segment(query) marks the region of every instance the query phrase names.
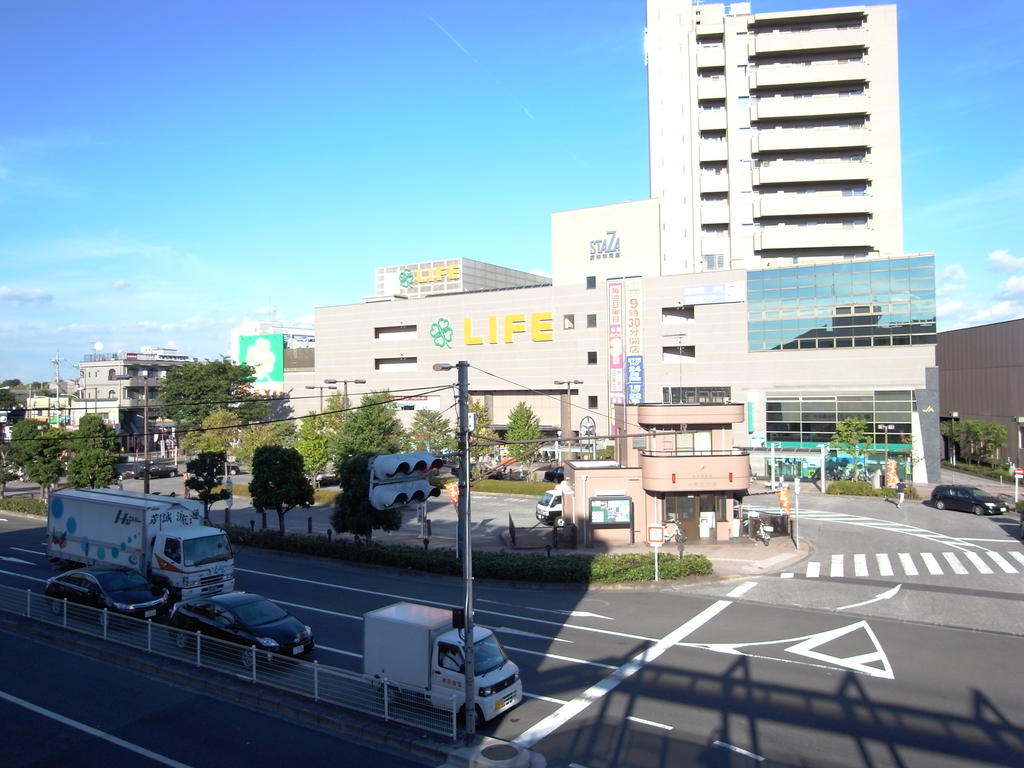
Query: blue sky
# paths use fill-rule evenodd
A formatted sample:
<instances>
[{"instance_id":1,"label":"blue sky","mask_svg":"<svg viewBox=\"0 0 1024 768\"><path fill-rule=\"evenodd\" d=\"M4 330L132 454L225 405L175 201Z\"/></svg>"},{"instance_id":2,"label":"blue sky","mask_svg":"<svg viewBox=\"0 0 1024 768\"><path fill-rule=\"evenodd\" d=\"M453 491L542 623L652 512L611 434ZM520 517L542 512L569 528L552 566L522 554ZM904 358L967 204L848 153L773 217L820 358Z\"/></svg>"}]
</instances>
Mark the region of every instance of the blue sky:
<instances>
[{"instance_id":1,"label":"blue sky","mask_svg":"<svg viewBox=\"0 0 1024 768\"><path fill-rule=\"evenodd\" d=\"M64 378L97 341L109 352L167 345L202 359L229 354L229 330L248 318L311 323L314 307L358 302L373 291L373 267L457 255L527 270L549 270L551 212L647 197L646 75L642 55L645 0L391 0L160 0L8 0L0 8L0 377L52 380L51 358L60 355ZM1023 16L1013 0L985 0L967 5L939 0L899 1L905 250L936 252L940 330L1024 317L1024 156L1020 150ZM754 0L754 13L828 6L825 2Z\"/></svg>"}]
</instances>

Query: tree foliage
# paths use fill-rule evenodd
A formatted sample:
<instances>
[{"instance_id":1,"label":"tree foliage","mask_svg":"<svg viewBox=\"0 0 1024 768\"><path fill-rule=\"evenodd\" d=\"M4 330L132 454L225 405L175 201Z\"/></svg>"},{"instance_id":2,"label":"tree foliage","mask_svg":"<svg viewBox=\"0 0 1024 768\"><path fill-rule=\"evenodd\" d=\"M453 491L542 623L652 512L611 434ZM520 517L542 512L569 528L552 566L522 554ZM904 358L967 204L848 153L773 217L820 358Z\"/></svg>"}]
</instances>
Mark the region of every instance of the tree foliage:
<instances>
[{"instance_id":1,"label":"tree foliage","mask_svg":"<svg viewBox=\"0 0 1024 768\"><path fill-rule=\"evenodd\" d=\"M230 493L224 488L220 487L227 457L223 451L205 451L199 453L185 464L188 477L184 480L186 488L195 492L196 498L204 504L204 518L209 519L209 509L214 502L227 499ZM225 510L225 525L230 525L230 510Z\"/></svg>"},{"instance_id":2,"label":"tree foliage","mask_svg":"<svg viewBox=\"0 0 1024 768\"><path fill-rule=\"evenodd\" d=\"M980 464L994 465L999 448L1004 445L1007 439L1007 431L1004 425L966 419L956 419L941 422L940 433L955 443L958 456L967 461Z\"/></svg>"},{"instance_id":3,"label":"tree foliage","mask_svg":"<svg viewBox=\"0 0 1024 768\"><path fill-rule=\"evenodd\" d=\"M325 469L330 459L329 446L326 417L317 415L301 419L297 432L294 446L301 456L306 474L312 479L319 472Z\"/></svg>"},{"instance_id":4,"label":"tree foliage","mask_svg":"<svg viewBox=\"0 0 1024 768\"><path fill-rule=\"evenodd\" d=\"M15 465L24 472L29 481L39 484L41 491L40 496L42 500L47 500L50 487L58 481L62 472L66 432L56 427L49 427L41 422L33 420L24 420L17 423L12 430L12 451Z\"/></svg>"},{"instance_id":5,"label":"tree foliage","mask_svg":"<svg viewBox=\"0 0 1024 768\"><path fill-rule=\"evenodd\" d=\"M75 439L68 444L75 453L68 463L68 480L74 488L94 488L103 487L114 483L117 479L118 438L113 428L106 424L98 414L86 414L81 418Z\"/></svg>"},{"instance_id":6,"label":"tree foliage","mask_svg":"<svg viewBox=\"0 0 1024 768\"><path fill-rule=\"evenodd\" d=\"M540 442L524 443L517 443L513 441L538 441L541 437L541 432L539 419L525 401L520 401L509 414L505 438L511 443L507 446L508 454L525 465L532 463L540 448Z\"/></svg>"},{"instance_id":7,"label":"tree foliage","mask_svg":"<svg viewBox=\"0 0 1024 768\"><path fill-rule=\"evenodd\" d=\"M337 533L349 533L370 540L374 530L394 531L400 529L402 522L402 509L377 510L369 504L369 461L377 453L365 451L360 451L350 455L337 466L340 486L343 491L336 497L334 510L331 517L332 526Z\"/></svg>"},{"instance_id":8,"label":"tree foliage","mask_svg":"<svg viewBox=\"0 0 1024 768\"><path fill-rule=\"evenodd\" d=\"M184 430L199 428L205 418L215 411L223 409L231 412L242 422L257 421L265 417L269 410L269 404L250 386L254 380L254 370L248 365L238 365L226 359L216 361L188 363L171 369L161 382L160 395L160 408Z\"/></svg>"},{"instance_id":9,"label":"tree foliage","mask_svg":"<svg viewBox=\"0 0 1024 768\"><path fill-rule=\"evenodd\" d=\"M296 436L296 429L294 423L289 420L250 425L240 430L237 443L234 447L234 456L242 463L251 466L255 453L260 447L274 445L282 447L293 447Z\"/></svg>"},{"instance_id":10,"label":"tree foliage","mask_svg":"<svg viewBox=\"0 0 1024 768\"><path fill-rule=\"evenodd\" d=\"M200 429L184 432L181 437L181 445L186 454L205 452L230 452L233 445L238 439L239 428L242 423L237 414L224 408L219 408L203 418Z\"/></svg>"},{"instance_id":11,"label":"tree foliage","mask_svg":"<svg viewBox=\"0 0 1024 768\"><path fill-rule=\"evenodd\" d=\"M858 417L849 417L837 423L835 432L830 439L830 443L852 457L856 463L860 463L862 458L866 455L868 438L867 433L867 421Z\"/></svg>"},{"instance_id":12,"label":"tree foliage","mask_svg":"<svg viewBox=\"0 0 1024 768\"><path fill-rule=\"evenodd\" d=\"M456 450L456 440L451 422L442 416L441 412L425 409L415 412L409 430L411 442L415 450L427 451L435 454Z\"/></svg>"},{"instance_id":13,"label":"tree foliage","mask_svg":"<svg viewBox=\"0 0 1024 768\"><path fill-rule=\"evenodd\" d=\"M253 479L248 486L254 508L261 513L271 508L278 513L279 531L282 536L285 532L284 518L286 513L296 506L307 508L312 505L314 498L313 486L305 475L302 458L298 451L293 448L274 445L265 445L256 449L252 463Z\"/></svg>"},{"instance_id":14,"label":"tree foliage","mask_svg":"<svg viewBox=\"0 0 1024 768\"><path fill-rule=\"evenodd\" d=\"M481 464L481 458L497 451L498 434L489 427L492 421L490 411L482 400L470 399L468 409L474 417L475 425L469 449L471 464L475 465L474 475L478 477L483 474L484 468Z\"/></svg>"},{"instance_id":15,"label":"tree foliage","mask_svg":"<svg viewBox=\"0 0 1024 768\"><path fill-rule=\"evenodd\" d=\"M402 452L407 444L407 437L401 422L396 415L396 408L388 391L384 390L369 393L363 396L359 407L346 413L341 421L338 433L331 440L330 454L334 465L339 468L349 457L358 453L385 454Z\"/></svg>"}]
</instances>

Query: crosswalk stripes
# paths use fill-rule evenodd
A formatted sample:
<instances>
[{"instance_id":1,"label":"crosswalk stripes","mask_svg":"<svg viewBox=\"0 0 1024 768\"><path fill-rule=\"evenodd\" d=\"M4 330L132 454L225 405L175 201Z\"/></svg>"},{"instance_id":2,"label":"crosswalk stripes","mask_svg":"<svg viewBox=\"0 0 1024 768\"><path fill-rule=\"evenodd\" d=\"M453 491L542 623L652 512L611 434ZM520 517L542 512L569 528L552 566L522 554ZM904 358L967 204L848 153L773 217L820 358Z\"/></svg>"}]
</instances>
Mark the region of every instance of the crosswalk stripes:
<instances>
[{"instance_id":1,"label":"crosswalk stripes","mask_svg":"<svg viewBox=\"0 0 1024 768\"><path fill-rule=\"evenodd\" d=\"M830 578L838 580L847 576L846 557L852 559L852 576L856 578L868 578L874 575L885 577L919 576L924 572L931 576L951 575L962 576L973 574L990 575L999 573L1006 574L1024 574L1024 552L1012 551L1002 553L991 550L967 551L953 551L913 553L901 552L892 557L886 553L876 553L873 558L866 553L844 554L833 554L824 562L814 560L806 562L805 573L784 572L780 575L784 578L791 578L796 574L808 579Z\"/></svg>"}]
</instances>

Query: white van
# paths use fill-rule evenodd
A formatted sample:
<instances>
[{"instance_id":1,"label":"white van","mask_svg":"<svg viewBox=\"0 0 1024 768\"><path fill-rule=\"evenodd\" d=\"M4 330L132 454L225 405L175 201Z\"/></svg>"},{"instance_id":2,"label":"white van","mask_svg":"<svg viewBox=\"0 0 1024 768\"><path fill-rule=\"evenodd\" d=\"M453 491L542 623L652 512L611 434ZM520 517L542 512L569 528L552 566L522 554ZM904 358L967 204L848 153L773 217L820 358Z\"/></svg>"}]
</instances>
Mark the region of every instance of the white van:
<instances>
[{"instance_id":1,"label":"white van","mask_svg":"<svg viewBox=\"0 0 1024 768\"><path fill-rule=\"evenodd\" d=\"M565 521L562 515L563 510L562 503L562 489L555 487L544 494L537 503L536 510L536 516L537 520L545 524L561 527L565 525Z\"/></svg>"}]
</instances>

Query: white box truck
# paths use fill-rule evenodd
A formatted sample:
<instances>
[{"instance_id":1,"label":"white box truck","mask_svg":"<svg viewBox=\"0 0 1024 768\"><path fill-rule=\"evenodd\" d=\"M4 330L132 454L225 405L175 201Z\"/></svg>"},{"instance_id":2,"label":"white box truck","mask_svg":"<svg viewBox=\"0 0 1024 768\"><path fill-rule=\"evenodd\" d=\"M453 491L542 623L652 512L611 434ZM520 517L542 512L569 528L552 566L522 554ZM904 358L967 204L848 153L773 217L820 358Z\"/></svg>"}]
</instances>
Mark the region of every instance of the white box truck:
<instances>
[{"instance_id":1,"label":"white box truck","mask_svg":"<svg viewBox=\"0 0 1024 768\"><path fill-rule=\"evenodd\" d=\"M48 513L47 557L61 566L104 564L128 566L137 570L150 580L167 588L173 599L186 599L232 591L234 587L234 561L229 539L223 531L203 524L203 505L200 501L108 489L61 490L51 495Z\"/></svg>"},{"instance_id":2,"label":"white box truck","mask_svg":"<svg viewBox=\"0 0 1024 768\"><path fill-rule=\"evenodd\" d=\"M421 694L437 707L448 708L453 700L457 708L464 706L464 630L454 628L452 611L431 606L402 602L368 612L364 616L364 673L376 679L383 679L407 692ZM484 627L474 626L474 670L478 716L487 721L520 703L522 696L522 686L517 665L509 659L493 631Z\"/></svg>"}]
</instances>

